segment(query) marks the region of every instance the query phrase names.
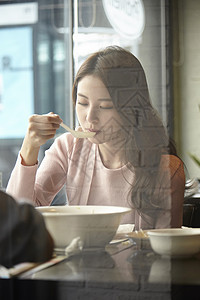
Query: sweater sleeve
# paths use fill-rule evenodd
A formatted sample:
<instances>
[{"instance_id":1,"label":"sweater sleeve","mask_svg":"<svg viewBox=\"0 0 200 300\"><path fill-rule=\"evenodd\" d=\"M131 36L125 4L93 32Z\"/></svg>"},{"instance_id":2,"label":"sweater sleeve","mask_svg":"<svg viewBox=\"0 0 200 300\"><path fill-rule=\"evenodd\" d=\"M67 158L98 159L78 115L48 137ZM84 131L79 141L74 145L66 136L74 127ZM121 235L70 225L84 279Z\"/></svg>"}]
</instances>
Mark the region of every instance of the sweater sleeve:
<instances>
[{"instance_id":1,"label":"sweater sleeve","mask_svg":"<svg viewBox=\"0 0 200 300\"><path fill-rule=\"evenodd\" d=\"M38 169L38 165L30 166L26 166L22 165L20 155L18 155L17 161L13 170L7 186L7 192L17 199L22 198L30 199L34 204L35 206L48 205L52 202L55 196L63 186L65 182L67 174L68 162L68 154L73 143L73 137L69 134L63 134L57 138L49 149L45 152L45 156Z\"/></svg>"},{"instance_id":2,"label":"sweater sleeve","mask_svg":"<svg viewBox=\"0 0 200 300\"><path fill-rule=\"evenodd\" d=\"M6 190L7 193L11 195L15 198L17 199L24 198L31 200L33 199L34 190L35 178L38 166L38 164L37 164L33 166L26 166L22 165L22 159L19 152L15 166L11 174Z\"/></svg>"},{"instance_id":3,"label":"sweater sleeve","mask_svg":"<svg viewBox=\"0 0 200 300\"><path fill-rule=\"evenodd\" d=\"M42 262L51 258L54 244L52 238L46 228L42 215L38 212L37 212L33 206L29 204L24 202L20 204L15 201L11 196L1 191L0 192L0 225L1 229L0 234L0 264L9 267L22 262Z\"/></svg>"}]
</instances>

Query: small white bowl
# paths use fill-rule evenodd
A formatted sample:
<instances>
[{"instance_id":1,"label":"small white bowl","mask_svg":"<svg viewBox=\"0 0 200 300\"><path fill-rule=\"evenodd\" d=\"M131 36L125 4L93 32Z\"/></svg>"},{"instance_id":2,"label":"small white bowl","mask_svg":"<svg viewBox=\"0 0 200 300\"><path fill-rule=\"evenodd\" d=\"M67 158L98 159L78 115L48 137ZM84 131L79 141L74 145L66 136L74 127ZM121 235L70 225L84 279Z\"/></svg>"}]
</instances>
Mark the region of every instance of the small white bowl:
<instances>
[{"instance_id":1,"label":"small white bowl","mask_svg":"<svg viewBox=\"0 0 200 300\"><path fill-rule=\"evenodd\" d=\"M151 246L154 251L159 254L163 256L169 256L173 258L184 258L192 256L200 252L200 228L171 228L169 229L159 229L149 230L147 233L149 237Z\"/></svg>"},{"instance_id":2,"label":"small white bowl","mask_svg":"<svg viewBox=\"0 0 200 300\"><path fill-rule=\"evenodd\" d=\"M98 248L104 248L112 239L115 235L121 221L122 216L127 213L131 211L131 209L123 207L107 206L89 206L59 206L37 207L37 210L41 212L45 220L46 225L54 240L55 246L57 248L64 248L70 244L73 239L79 237L83 243L83 248L89 248L93 247Z\"/></svg>"}]
</instances>

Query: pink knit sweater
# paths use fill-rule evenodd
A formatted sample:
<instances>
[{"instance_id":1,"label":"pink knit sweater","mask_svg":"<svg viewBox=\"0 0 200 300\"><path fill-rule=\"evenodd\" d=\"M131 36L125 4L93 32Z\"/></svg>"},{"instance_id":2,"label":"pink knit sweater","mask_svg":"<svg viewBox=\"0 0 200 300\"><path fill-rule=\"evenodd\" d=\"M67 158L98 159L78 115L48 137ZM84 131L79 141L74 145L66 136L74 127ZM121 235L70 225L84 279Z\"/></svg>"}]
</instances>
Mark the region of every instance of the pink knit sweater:
<instances>
[{"instance_id":1,"label":"pink knit sweater","mask_svg":"<svg viewBox=\"0 0 200 300\"><path fill-rule=\"evenodd\" d=\"M45 156L39 168L38 165L30 166L25 166L21 164L21 158L19 154L17 161L10 178L6 191L16 198L27 198L32 200L36 206L46 206L50 205L54 197L65 184L68 203L70 205L109 205L130 207L130 196L129 192L131 187L130 183L133 184L135 179L135 174L125 166L119 169L107 169L103 164L99 155L98 146L85 139L75 140L70 133L66 133L56 138L50 149L46 151ZM165 204L166 211L162 213L156 222L156 227L170 227L171 217L171 207L175 205L181 209L183 201L185 181L184 171L182 162L177 157L168 155L163 155L161 161L162 176L161 181L165 180L167 182L167 191L160 190L161 200ZM151 228L150 224L141 218L137 211L133 209L131 213L127 214L123 219L122 223L135 223L136 229L144 228Z\"/></svg>"}]
</instances>

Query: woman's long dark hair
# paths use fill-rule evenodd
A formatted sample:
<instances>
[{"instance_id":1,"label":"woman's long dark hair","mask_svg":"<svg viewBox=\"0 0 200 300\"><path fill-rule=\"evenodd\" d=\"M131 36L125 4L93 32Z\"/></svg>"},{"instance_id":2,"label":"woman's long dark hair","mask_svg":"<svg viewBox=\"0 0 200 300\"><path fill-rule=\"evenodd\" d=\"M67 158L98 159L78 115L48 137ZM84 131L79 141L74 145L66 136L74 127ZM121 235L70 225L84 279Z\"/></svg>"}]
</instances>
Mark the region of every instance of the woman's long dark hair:
<instances>
[{"instance_id":1,"label":"woman's long dark hair","mask_svg":"<svg viewBox=\"0 0 200 300\"><path fill-rule=\"evenodd\" d=\"M176 155L176 151L175 147L169 138L161 120L156 111L152 106L150 100L146 77L142 66L137 58L130 52L117 46L111 46L93 54L83 63L78 72L75 79L72 94L74 103L76 102L78 82L86 75L92 75L96 76L102 80L108 90L114 105L120 116L123 121L123 132L126 139L124 143L124 147L126 156L126 160L130 169L133 169L135 179L131 186L131 198L133 207L137 209L140 213L144 212L148 215L152 209L160 208L160 199L151 196L154 194L159 167L162 154L170 153Z\"/></svg>"}]
</instances>

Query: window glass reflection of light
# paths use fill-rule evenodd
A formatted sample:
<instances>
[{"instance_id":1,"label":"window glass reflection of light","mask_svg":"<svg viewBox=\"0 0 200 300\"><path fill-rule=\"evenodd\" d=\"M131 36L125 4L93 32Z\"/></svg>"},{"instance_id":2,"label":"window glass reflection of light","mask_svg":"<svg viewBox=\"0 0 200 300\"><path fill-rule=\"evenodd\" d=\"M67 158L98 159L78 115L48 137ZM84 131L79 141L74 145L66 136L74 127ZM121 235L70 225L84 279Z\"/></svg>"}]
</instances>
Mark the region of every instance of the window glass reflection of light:
<instances>
[{"instance_id":1,"label":"window glass reflection of light","mask_svg":"<svg viewBox=\"0 0 200 300\"><path fill-rule=\"evenodd\" d=\"M42 42L44 43L40 43L38 47L38 61L40 64L44 64L48 63L50 59L49 56L49 44L48 46L47 42Z\"/></svg>"}]
</instances>

